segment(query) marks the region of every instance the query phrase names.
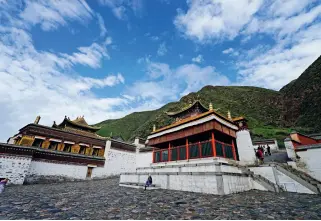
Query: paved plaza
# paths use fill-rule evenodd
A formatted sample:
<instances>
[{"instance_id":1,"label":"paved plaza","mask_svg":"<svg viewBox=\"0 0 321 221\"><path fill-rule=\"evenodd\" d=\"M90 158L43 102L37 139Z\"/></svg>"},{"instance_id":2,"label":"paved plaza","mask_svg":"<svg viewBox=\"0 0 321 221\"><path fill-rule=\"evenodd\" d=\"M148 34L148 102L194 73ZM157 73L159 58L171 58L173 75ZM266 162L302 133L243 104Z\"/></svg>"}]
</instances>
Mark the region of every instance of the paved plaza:
<instances>
[{"instance_id":1,"label":"paved plaza","mask_svg":"<svg viewBox=\"0 0 321 221\"><path fill-rule=\"evenodd\" d=\"M104 180L68 183L21 186L9 186L6 190L0 197L1 201L0 208L0 219L321 219L321 197L316 195L312 195L289 193L284 193L278 194L267 192L253 191L224 196L219 196L177 191L161 190L143 191L145 190L127 188L118 186L118 179L108 179Z\"/></svg>"}]
</instances>

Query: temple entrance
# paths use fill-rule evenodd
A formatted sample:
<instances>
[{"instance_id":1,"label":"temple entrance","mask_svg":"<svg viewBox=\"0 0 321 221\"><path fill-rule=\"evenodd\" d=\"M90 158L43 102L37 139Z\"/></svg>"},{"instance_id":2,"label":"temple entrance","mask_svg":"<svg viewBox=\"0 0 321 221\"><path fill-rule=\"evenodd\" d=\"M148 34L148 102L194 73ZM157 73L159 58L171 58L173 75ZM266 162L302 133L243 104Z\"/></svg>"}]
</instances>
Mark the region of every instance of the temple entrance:
<instances>
[{"instance_id":1,"label":"temple entrance","mask_svg":"<svg viewBox=\"0 0 321 221\"><path fill-rule=\"evenodd\" d=\"M92 174L93 167L88 167L87 172L86 178L91 178Z\"/></svg>"}]
</instances>

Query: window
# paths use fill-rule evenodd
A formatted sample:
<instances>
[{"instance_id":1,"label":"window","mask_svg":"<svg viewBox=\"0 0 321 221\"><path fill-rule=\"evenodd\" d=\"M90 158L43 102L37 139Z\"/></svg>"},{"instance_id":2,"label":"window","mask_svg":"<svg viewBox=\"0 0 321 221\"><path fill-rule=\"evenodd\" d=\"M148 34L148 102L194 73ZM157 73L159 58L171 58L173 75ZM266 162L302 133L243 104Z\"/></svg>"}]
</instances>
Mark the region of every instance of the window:
<instances>
[{"instance_id":1,"label":"window","mask_svg":"<svg viewBox=\"0 0 321 221\"><path fill-rule=\"evenodd\" d=\"M93 150L93 154L91 155L95 156L98 156L99 152L99 149L98 148L94 148Z\"/></svg>"},{"instance_id":2,"label":"window","mask_svg":"<svg viewBox=\"0 0 321 221\"><path fill-rule=\"evenodd\" d=\"M32 146L35 147L41 147L43 142L43 140L42 139L38 139L36 138L33 143Z\"/></svg>"},{"instance_id":3,"label":"window","mask_svg":"<svg viewBox=\"0 0 321 221\"><path fill-rule=\"evenodd\" d=\"M181 160L185 160L186 158L186 147L180 147L179 150L179 159Z\"/></svg>"},{"instance_id":4,"label":"window","mask_svg":"<svg viewBox=\"0 0 321 221\"><path fill-rule=\"evenodd\" d=\"M211 143L209 142L204 142L206 143L202 143L201 146L202 149L201 150L202 156L206 157L207 156L213 156Z\"/></svg>"},{"instance_id":5,"label":"window","mask_svg":"<svg viewBox=\"0 0 321 221\"><path fill-rule=\"evenodd\" d=\"M86 146L82 146L81 144L79 154L85 154L86 150Z\"/></svg>"},{"instance_id":6,"label":"window","mask_svg":"<svg viewBox=\"0 0 321 221\"><path fill-rule=\"evenodd\" d=\"M156 152L154 153L155 155L155 162L160 162L160 152Z\"/></svg>"},{"instance_id":7,"label":"window","mask_svg":"<svg viewBox=\"0 0 321 221\"><path fill-rule=\"evenodd\" d=\"M171 149L171 159L172 161L176 161L177 159L177 154L178 150L176 147L175 149Z\"/></svg>"},{"instance_id":8,"label":"window","mask_svg":"<svg viewBox=\"0 0 321 221\"><path fill-rule=\"evenodd\" d=\"M162 161L168 161L168 150L164 151L162 151Z\"/></svg>"},{"instance_id":9,"label":"window","mask_svg":"<svg viewBox=\"0 0 321 221\"><path fill-rule=\"evenodd\" d=\"M65 143L63 151L66 152L71 152L71 150L72 144Z\"/></svg>"},{"instance_id":10,"label":"window","mask_svg":"<svg viewBox=\"0 0 321 221\"><path fill-rule=\"evenodd\" d=\"M189 149L190 150L189 154L190 158L195 158L199 157L199 148L198 144L190 144Z\"/></svg>"},{"instance_id":11,"label":"window","mask_svg":"<svg viewBox=\"0 0 321 221\"><path fill-rule=\"evenodd\" d=\"M50 144L48 149L54 150L58 150L57 149L59 143L55 141L50 141Z\"/></svg>"},{"instance_id":12,"label":"window","mask_svg":"<svg viewBox=\"0 0 321 221\"><path fill-rule=\"evenodd\" d=\"M225 157L227 158L234 159L232 146L228 145L224 145Z\"/></svg>"},{"instance_id":13,"label":"window","mask_svg":"<svg viewBox=\"0 0 321 221\"><path fill-rule=\"evenodd\" d=\"M224 157L223 152L223 145L221 143L217 142L216 143L216 155L220 157Z\"/></svg>"}]
</instances>

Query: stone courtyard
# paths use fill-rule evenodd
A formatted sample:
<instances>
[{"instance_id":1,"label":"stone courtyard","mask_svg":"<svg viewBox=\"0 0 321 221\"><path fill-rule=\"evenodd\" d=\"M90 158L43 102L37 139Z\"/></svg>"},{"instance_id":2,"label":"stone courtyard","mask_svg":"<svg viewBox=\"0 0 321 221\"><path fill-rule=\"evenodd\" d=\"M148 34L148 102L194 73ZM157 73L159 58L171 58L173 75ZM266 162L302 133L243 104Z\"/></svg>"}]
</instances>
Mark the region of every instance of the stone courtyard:
<instances>
[{"instance_id":1,"label":"stone courtyard","mask_svg":"<svg viewBox=\"0 0 321 221\"><path fill-rule=\"evenodd\" d=\"M146 191L138 189L132 189L118 186L119 179L112 178L104 180L62 183L56 184L44 184L21 186L8 186L5 191L1 196L0 213L0 219L321 219L321 197L317 195L286 193L277 194L269 192L253 191L224 196L209 195L196 193L162 190L156 190Z\"/></svg>"}]
</instances>

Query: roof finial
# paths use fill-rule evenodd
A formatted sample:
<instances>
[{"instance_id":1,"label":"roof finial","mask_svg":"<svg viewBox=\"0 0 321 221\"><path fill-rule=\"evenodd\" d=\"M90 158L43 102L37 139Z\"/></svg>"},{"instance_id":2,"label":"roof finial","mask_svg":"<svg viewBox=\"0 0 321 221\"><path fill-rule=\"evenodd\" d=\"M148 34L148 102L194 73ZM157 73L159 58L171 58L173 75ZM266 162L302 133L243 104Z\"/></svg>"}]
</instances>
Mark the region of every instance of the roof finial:
<instances>
[{"instance_id":1,"label":"roof finial","mask_svg":"<svg viewBox=\"0 0 321 221\"><path fill-rule=\"evenodd\" d=\"M37 116L34 122L34 124L39 124L40 118L42 117L38 116Z\"/></svg>"},{"instance_id":2,"label":"roof finial","mask_svg":"<svg viewBox=\"0 0 321 221\"><path fill-rule=\"evenodd\" d=\"M230 110L228 110L227 116L228 114L228 119L232 119Z\"/></svg>"},{"instance_id":3,"label":"roof finial","mask_svg":"<svg viewBox=\"0 0 321 221\"><path fill-rule=\"evenodd\" d=\"M154 123L153 128L153 132L157 131L156 130L156 125Z\"/></svg>"},{"instance_id":4,"label":"roof finial","mask_svg":"<svg viewBox=\"0 0 321 221\"><path fill-rule=\"evenodd\" d=\"M213 109L213 105L211 101L209 105L209 110L212 111Z\"/></svg>"}]
</instances>

